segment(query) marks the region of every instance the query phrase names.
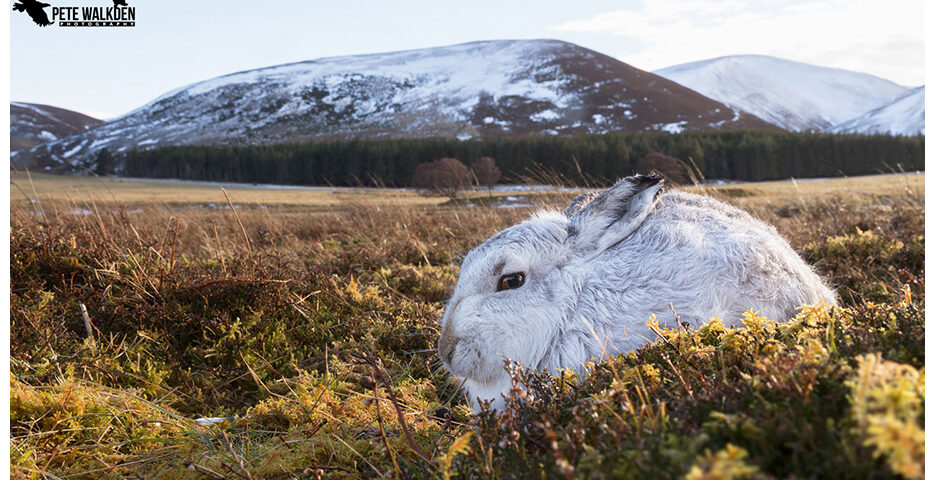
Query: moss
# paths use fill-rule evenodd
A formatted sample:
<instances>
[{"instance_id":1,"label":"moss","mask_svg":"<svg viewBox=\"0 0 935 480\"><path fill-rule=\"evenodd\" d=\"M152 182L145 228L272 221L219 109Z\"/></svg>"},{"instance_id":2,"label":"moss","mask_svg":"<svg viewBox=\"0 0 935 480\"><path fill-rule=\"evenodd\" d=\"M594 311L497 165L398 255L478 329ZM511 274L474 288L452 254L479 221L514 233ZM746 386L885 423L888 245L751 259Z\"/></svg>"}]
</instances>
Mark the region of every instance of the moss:
<instances>
[{"instance_id":1,"label":"moss","mask_svg":"<svg viewBox=\"0 0 935 480\"><path fill-rule=\"evenodd\" d=\"M913 273L922 271L924 260L924 234L912 235L904 239L888 236L871 229L864 230L855 226L853 233L826 237L821 240L811 242L805 247L806 255L817 260L818 265L827 270L836 280L837 286L844 291L846 299L877 301L883 301L904 285L909 284L915 290L922 289Z\"/></svg>"},{"instance_id":2,"label":"moss","mask_svg":"<svg viewBox=\"0 0 935 480\"><path fill-rule=\"evenodd\" d=\"M851 389L852 414L857 435L863 439L863 445L872 447L875 457L885 459L892 471L908 478L924 478L924 447L925 441L922 407L924 400L924 367L918 370L911 366L883 360L878 352L863 355L857 358L857 365L853 377L846 382Z\"/></svg>"}]
</instances>

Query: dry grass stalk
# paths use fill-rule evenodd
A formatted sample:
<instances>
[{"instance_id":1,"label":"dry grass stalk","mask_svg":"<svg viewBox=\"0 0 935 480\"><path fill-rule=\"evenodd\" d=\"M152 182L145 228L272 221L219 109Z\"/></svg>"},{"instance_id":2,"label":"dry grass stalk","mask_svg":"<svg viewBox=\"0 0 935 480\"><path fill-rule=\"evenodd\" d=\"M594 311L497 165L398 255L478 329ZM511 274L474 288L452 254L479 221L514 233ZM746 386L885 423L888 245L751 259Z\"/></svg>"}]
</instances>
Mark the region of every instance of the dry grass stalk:
<instances>
[{"instance_id":1,"label":"dry grass stalk","mask_svg":"<svg viewBox=\"0 0 935 480\"><path fill-rule=\"evenodd\" d=\"M221 191L223 192L228 204L240 227L243 237L246 248L252 260L253 260L253 250L250 242L249 237L237 211L230 198L226 190L221 186Z\"/></svg>"}]
</instances>

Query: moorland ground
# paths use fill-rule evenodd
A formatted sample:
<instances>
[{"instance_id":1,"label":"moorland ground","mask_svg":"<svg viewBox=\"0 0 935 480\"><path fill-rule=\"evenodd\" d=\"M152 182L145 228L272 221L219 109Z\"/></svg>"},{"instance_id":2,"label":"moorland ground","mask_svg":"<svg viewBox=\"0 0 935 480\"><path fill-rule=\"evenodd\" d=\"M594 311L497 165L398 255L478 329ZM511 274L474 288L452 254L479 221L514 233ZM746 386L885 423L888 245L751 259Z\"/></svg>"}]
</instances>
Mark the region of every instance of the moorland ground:
<instances>
[{"instance_id":1,"label":"moorland ground","mask_svg":"<svg viewBox=\"0 0 935 480\"><path fill-rule=\"evenodd\" d=\"M735 205L772 224L838 289L842 309L811 305L789 323L748 313L742 329L728 329L718 322L680 327L671 318L658 318L658 340L636 352L596 363L588 376L553 376L514 368L516 387L504 413L473 416L457 383L442 370L434 350L443 303L457 279L459 259L482 240L542 206L562 208L575 193L562 191L523 192L522 208L494 208L516 193L473 192L457 202L409 191L370 189L282 189L227 185L225 194L217 185L13 173L11 215L11 474L16 478L292 478L392 476L438 478L614 477L762 478L891 477L920 478L924 473L924 283L923 174L691 187ZM229 418L216 423L194 421L204 416Z\"/></svg>"}]
</instances>

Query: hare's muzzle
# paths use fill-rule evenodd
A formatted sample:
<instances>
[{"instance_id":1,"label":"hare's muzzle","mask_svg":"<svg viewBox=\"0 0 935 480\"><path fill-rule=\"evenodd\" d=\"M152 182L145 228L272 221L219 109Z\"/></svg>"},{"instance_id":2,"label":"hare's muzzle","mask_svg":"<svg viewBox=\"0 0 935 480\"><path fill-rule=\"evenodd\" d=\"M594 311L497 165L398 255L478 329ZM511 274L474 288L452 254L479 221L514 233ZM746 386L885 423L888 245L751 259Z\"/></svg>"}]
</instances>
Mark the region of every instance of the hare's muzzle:
<instances>
[{"instance_id":1,"label":"hare's muzzle","mask_svg":"<svg viewBox=\"0 0 935 480\"><path fill-rule=\"evenodd\" d=\"M451 322L446 322L439 339L438 344L438 351L441 358L446 364L451 365L456 346L458 341L452 331Z\"/></svg>"}]
</instances>

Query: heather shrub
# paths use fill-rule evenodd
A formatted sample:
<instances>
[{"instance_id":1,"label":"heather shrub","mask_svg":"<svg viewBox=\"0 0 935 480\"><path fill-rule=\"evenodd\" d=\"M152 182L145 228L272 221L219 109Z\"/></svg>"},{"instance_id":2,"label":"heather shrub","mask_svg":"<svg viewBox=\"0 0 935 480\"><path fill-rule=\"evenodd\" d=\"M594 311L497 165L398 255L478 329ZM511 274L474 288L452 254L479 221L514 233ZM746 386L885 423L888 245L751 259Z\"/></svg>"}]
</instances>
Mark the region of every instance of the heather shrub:
<instances>
[{"instance_id":1,"label":"heather shrub","mask_svg":"<svg viewBox=\"0 0 935 480\"><path fill-rule=\"evenodd\" d=\"M716 318L696 328L666 329L653 322L656 341L628 354L596 359L585 374L549 374L510 364L514 386L504 412L473 415L456 380L443 371L434 349L444 301L457 280L459 257L493 233L525 217L530 210L459 206L371 208L351 205L317 212L290 207L212 211L188 207L149 208L146 215L129 215L125 206L101 206L94 215L73 215L74 206L44 202L45 217L14 204L11 214L11 473L14 478L197 478L442 477L733 478L920 477L924 475L924 230L919 199L909 196L881 203L803 202L783 216L771 205L748 207L776 227L839 291L843 307L807 306L789 323L748 311L737 329ZM577 193L552 192L537 198L548 205L564 204ZM759 197L754 188L753 193L729 196L742 207ZM202 417L224 418L216 423L194 421Z\"/></svg>"}]
</instances>

